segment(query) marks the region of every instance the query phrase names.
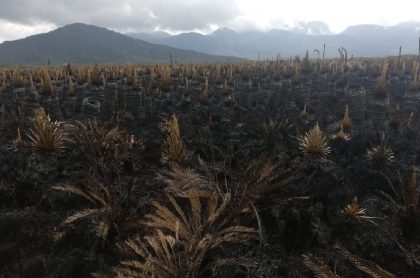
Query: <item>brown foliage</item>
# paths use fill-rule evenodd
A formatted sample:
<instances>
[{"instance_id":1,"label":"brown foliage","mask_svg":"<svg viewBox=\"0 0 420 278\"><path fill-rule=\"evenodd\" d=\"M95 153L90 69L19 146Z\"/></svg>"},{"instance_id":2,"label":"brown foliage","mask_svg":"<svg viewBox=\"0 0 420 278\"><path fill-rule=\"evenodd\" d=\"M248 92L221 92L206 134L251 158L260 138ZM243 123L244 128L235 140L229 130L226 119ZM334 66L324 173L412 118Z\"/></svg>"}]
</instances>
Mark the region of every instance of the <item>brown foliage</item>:
<instances>
[{"instance_id":1,"label":"brown foliage","mask_svg":"<svg viewBox=\"0 0 420 278\"><path fill-rule=\"evenodd\" d=\"M179 122L176 115L172 115L172 116L169 120L165 120L161 126L161 130L167 134L166 138L163 143L162 148L162 161L172 166L184 166L188 165L189 157L186 146L183 141L180 132Z\"/></svg>"},{"instance_id":2,"label":"brown foliage","mask_svg":"<svg viewBox=\"0 0 420 278\"><path fill-rule=\"evenodd\" d=\"M208 270L224 266L235 265L252 266L252 261L240 258L226 257L225 252L226 248L231 245L246 245L256 238L256 230L250 227L236 225L227 220L225 216L228 212L231 199L229 194L222 195L195 190L190 190L187 200L189 204L189 209L185 209L172 197L168 195L170 206L166 206L154 201L155 212L146 216L145 225L152 228L150 235L142 239L138 236L126 242L126 250L134 253L134 259L121 262L119 267L114 269L118 277L201 277Z\"/></svg>"},{"instance_id":3,"label":"brown foliage","mask_svg":"<svg viewBox=\"0 0 420 278\"><path fill-rule=\"evenodd\" d=\"M64 151L64 147L65 137L64 131L59 122L53 122L45 112L42 107L35 111L32 126L27 133L28 138L29 137L33 150L39 154L50 156L48 155L58 154Z\"/></svg>"},{"instance_id":4,"label":"brown foliage","mask_svg":"<svg viewBox=\"0 0 420 278\"><path fill-rule=\"evenodd\" d=\"M299 148L305 157L312 159L325 159L328 154L330 150L328 146L327 138L324 134L320 129L317 122L314 127L304 135L298 138Z\"/></svg>"}]
</instances>

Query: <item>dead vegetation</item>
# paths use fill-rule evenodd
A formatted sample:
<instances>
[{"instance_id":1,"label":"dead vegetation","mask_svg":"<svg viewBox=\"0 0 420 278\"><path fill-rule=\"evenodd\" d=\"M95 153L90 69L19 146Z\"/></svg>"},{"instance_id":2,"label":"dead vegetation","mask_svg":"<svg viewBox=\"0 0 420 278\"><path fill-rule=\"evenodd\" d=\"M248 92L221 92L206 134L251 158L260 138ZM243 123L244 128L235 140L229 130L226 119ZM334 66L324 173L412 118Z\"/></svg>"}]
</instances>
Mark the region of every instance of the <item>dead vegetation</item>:
<instances>
[{"instance_id":1,"label":"dead vegetation","mask_svg":"<svg viewBox=\"0 0 420 278\"><path fill-rule=\"evenodd\" d=\"M64 151L65 145L65 133L62 126L57 122L52 121L49 117L45 112L43 108L38 108L40 109L35 110L35 115L32 121L32 127L28 130L27 135L31 143L33 151L41 155L45 156L49 156L59 154Z\"/></svg>"},{"instance_id":2,"label":"dead vegetation","mask_svg":"<svg viewBox=\"0 0 420 278\"><path fill-rule=\"evenodd\" d=\"M318 160L326 158L330 151L330 149L328 145L327 138L320 128L317 122L314 127L304 135L297 139L299 143L299 148L304 156L309 159L313 159Z\"/></svg>"},{"instance_id":3,"label":"dead vegetation","mask_svg":"<svg viewBox=\"0 0 420 278\"><path fill-rule=\"evenodd\" d=\"M419 134L416 118L420 101L418 93L419 63L409 56L394 60L349 58L344 48L340 48L341 59L312 59L308 52L305 58L276 59L222 64L108 65L97 62L88 66L61 66L0 68L0 131L4 133L0 154L0 233L0 272L8 277L84 277L94 272L94 277L283 277L334 277L417 277L419 263L418 211L419 193L417 179ZM85 103L95 103L95 110L82 108ZM345 243L346 248L334 246L337 241Z\"/></svg>"},{"instance_id":4,"label":"dead vegetation","mask_svg":"<svg viewBox=\"0 0 420 278\"><path fill-rule=\"evenodd\" d=\"M226 257L225 250L231 245L248 245L250 241L256 239L257 232L254 228L232 223L226 216L229 212L231 199L229 194L224 195L191 189L186 192L186 200L189 204L189 209L183 209L181 204L176 201L174 197L168 195L170 205L166 206L153 201L154 213L145 216L144 225L152 228L148 236L142 239L138 236L126 242L125 249L134 253L134 259L123 261L114 270L117 276L140 277L201 277L206 273L215 268L241 265L247 267L254 265L252 260L233 257Z\"/></svg>"}]
</instances>

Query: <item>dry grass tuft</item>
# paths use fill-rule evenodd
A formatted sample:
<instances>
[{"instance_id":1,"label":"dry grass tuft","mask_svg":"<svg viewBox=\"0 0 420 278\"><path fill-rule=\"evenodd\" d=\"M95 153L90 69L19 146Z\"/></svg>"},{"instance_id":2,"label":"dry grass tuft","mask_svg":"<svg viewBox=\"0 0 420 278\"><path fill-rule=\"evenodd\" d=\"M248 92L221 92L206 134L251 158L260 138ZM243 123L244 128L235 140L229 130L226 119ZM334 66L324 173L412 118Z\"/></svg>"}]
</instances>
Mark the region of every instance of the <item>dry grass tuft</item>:
<instances>
[{"instance_id":1,"label":"dry grass tuft","mask_svg":"<svg viewBox=\"0 0 420 278\"><path fill-rule=\"evenodd\" d=\"M388 74L389 62L388 61L384 61L381 66L380 69L380 73L379 77L377 81L376 87L374 92L374 96L381 99L388 97L388 93L387 78Z\"/></svg>"},{"instance_id":2,"label":"dry grass tuft","mask_svg":"<svg viewBox=\"0 0 420 278\"><path fill-rule=\"evenodd\" d=\"M344 212L347 217L353 221L359 222L359 223L363 221L367 221L373 224L375 224L372 219L375 219L375 217L371 217L366 215L366 209L359 206L358 199L356 195L348 205L344 208Z\"/></svg>"},{"instance_id":3,"label":"dry grass tuft","mask_svg":"<svg viewBox=\"0 0 420 278\"><path fill-rule=\"evenodd\" d=\"M134 225L137 223L132 218L131 212L123 207L121 196L115 188L111 188L106 186L100 182L92 182L83 187L78 187L70 185L65 185L53 186L52 189L79 196L92 204L96 208L92 208L80 210L72 214L65 219L61 225L66 226L83 219L90 219L97 235L101 238L106 239L110 236L118 234L130 225Z\"/></svg>"},{"instance_id":4,"label":"dry grass tuft","mask_svg":"<svg viewBox=\"0 0 420 278\"><path fill-rule=\"evenodd\" d=\"M392 162L394 159L394 154L391 148L387 146L386 142L385 135L383 132L380 138L380 143L378 146L371 148L373 149L368 150L366 155L367 159L376 163L379 165L383 165Z\"/></svg>"},{"instance_id":5,"label":"dry grass tuft","mask_svg":"<svg viewBox=\"0 0 420 278\"><path fill-rule=\"evenodd\" d=\"M329 154L330 150L328 146L327 138L321 130L317 122L316 125L308 132L305 135L298 138L299 148L305 157L316 160L321 159L325 159L328 154Z\"/></svg>"},{"instance_id":6,"label":"dry grass tuft","mask_svg":"<svg viewBox=\"0 0 420 278\"><path fill-rule=\"evenodd\" d=\"M53 122L45 112L43 108L38 108L35 112L33 120L33 126L28 130L27 135L31 142L33 150L39 154L48 156L51 155L58 154L64 151L64 147L65 137L64 131L59 122Z\"/></svg>"},{"instance_id":7,"label":"dry grass tuft","mask_svg":"<svg viewBox=\"0 0 420 278\"><path fill-rule=\"evenodd\" d=\"M173 167L180 166L187 166L189 161L189 157L186 145L184 143L180 134L180 130L179 123L177 116L174 114L169 120L165 120L161 126L161 130L167 134L167 136L163 143L162 148L162 161L168 164Z\"/></svg>"},{"instance_id":8,"label":"dry grass tuft","mask_svg":"<svg viewBox=\"0 0 420 278\"><path fill-rule=\"evenodd\" d=\"M211 180L206 179L205 177L199 174L195 171L191 169L182 167L172 167L170 170L158 175L158 180L166 185L166 191L178 196L183 196L185 197L184 193L191 189L209 190L213 190L215 189L214 185Z\"/></svg>"},{"instance_id":9,"label":"dry grass tuft","mask_svg":"<svg viewBox=\"0 0 420 278\"><path fill-rule=\"evenodd\" d=\"M201 277L211 269L235 265L240 265L248 267L253 265L252 261L245 259L229 257L225 257L225 251L228 246L235 245L246 245L256 238L256 229L249 227L237 225L227 220L224 216L229 213L229 204L232 198L229 194L221 195L193 189L188 192L187 200L189 204L189 209L183 209L181 204L172 197L168 195L170 206L166 206L154 201L155 212L146 216L144 224L152 229L151 234L142 239L138 236L126 242L126 250L135 255L132 260L123 261L114 270L118 277Z\"/></svg>"},{"instance_id":10,"label":"dry grass tuft","mask_svg":"<svg viewBox=\"0 0 420 278\"><path fill-rule=\"evenodd\" d=\"M42 74L41 79L41 91L46 95L52 95L54 94L54 90L52 84L50 76L47 70L45 69Z\"/></svg>"},{"instance_id":11,"label":"dry grass tuft","mask_svg":"<svg viewBox=\"0 0 420 278\"><path fill-rule=\"evenodd\" d=\"M375 263L365 259L363 259L353 254L341 247L337 246L336 247L337 251L347 260L354 266L365 273L369 276L375 278L393 278L397 277L393 274L385 270L381 267Z\"/></svg>"},{"instance_id":12,"label":"dry grass tuft","mask_svg":"<svg viewBox=\"0 0 420 278\"><path fill-rule=\"evenodd\" d=\"M309 255L303 255L303 262L306 267L311 270L316 278L337 278L338 276L334 274L330 268L322 261L315 256L311 254L307 254Z\"/></svg>"}]
</instances>

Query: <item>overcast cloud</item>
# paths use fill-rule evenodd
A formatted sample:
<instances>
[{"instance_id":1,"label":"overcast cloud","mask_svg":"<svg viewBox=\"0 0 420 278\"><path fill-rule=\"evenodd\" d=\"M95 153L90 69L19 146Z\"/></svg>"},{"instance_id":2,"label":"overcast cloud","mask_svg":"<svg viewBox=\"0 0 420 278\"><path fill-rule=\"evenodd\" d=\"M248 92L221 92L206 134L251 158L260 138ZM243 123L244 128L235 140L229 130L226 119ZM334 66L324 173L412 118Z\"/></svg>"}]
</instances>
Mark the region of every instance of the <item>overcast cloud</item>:
<instances>
[{"instance_id":1,"label":"overcast cloud","mask_svg":"<svg viewBox=\"0 0 420 278\"><path fill-rule=\"evenodd\" d=\"M266 30L277 28L293 27L297 22L318 20L326 22L334 32L338 32L350 25L370 23L389 25L404 21L415 20L420 21L420 15L418 11L420 7L420 1L404 0L395 1L387 0L378 1L360 0L345 1L333 0L287 0L146 0L0 0L0 41L15 39L38 33L49 31L57 27L76 22L92 24L123 32L134 31L166 30L171 32L194 31L209 32L219 27L228 27L240 31L252 29Z\"/></svg>"}]
</instances>

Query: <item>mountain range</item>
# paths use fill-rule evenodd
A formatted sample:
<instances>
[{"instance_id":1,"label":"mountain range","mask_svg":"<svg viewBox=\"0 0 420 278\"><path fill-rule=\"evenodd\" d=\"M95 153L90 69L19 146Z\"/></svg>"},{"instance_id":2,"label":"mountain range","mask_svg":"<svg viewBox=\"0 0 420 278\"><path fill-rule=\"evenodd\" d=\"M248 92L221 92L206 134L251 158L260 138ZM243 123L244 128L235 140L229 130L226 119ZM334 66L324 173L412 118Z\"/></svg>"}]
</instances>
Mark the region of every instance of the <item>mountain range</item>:
<instances>
[{"instance_id":1,"label":"mountain range","mask_svg":"<svg viewBox=\"0 0 420 278\"><path fill-rule=\"evenodd\" d=\"M179 49L173 47L151 43L140 40L100 27L78 23L74 23L57 29L53 31L28 37L23 39L12 41L6 41L0 45L0 65L40 65L49 63L56 64L61 64L67 61L76 64L86 64L91 63L96 59L103 63L159 63L161 62L170 63L170 55L174 62L205 62L228 61L237 60L237 58L212 55L189 50Z\"/></svg>"},{"instance_id":2,"label":"mountain range","mask_svg":"<svg viewBox=\"0 0 420 278\"><path fill-rule=\"evenodd\" d=\"M339 57L338 48L344 47L347 51L349 56L353 55L357 57L381 57L391 55L398 55L401 45L403 54L417 54L419 48L420 22L407 22L389 27L385 27L377 25L359 25L349 27L339 34L333 34L325 23L316 21L305 23L300 23L294 28L287 30L272 30L267 32L255 31L237 32L224 28L219 29L212 33L205 35L198 33L184 33L173 36L163 32L141 33L132 33L127 35L143 40L183 49L188 49L216 55L225 55L241 57L250 59L275 57L279 54L283 57L302 55L308 50L314 54L313 50L318 49L322 54L324 43L326 47L325 57Z\"/></svg>"},{"instance_id":3,"label":"mountain range","mask_svg":"<svg viewBox=\"0 0 420 278\"><path fill-rule=\"evenodd\" d=\"M338 49L344 47L350 57L383 57L391 55L397 55L401 46L403 54L417 54L419 50L420 36L420 22L406 22L390 27L386 27L375 25L359 25L350 27L338 34L333 34L325 23L317 21L299 24L288 30L272 30L267 32L255 31L236 32L226 28L221 28L207 35L192 32L175 35L171 35L165 32L137 33L122 34L100 27L78 23L67 25L50 32L0 44L0 65L40 65L49 63L60 64L66 61L76 64L88 64L96 59L103 63L169 63L171 56L174 62L217 62L236 61L242 58L254 59L261 58L272 58L278 55L284 58L292 57L298 55L303 56L308 49L313 59L319 57L314 50L318 50L322 57L324 43L326 45L325 57L339 57Z\"/></svg>"}]
</instances>

